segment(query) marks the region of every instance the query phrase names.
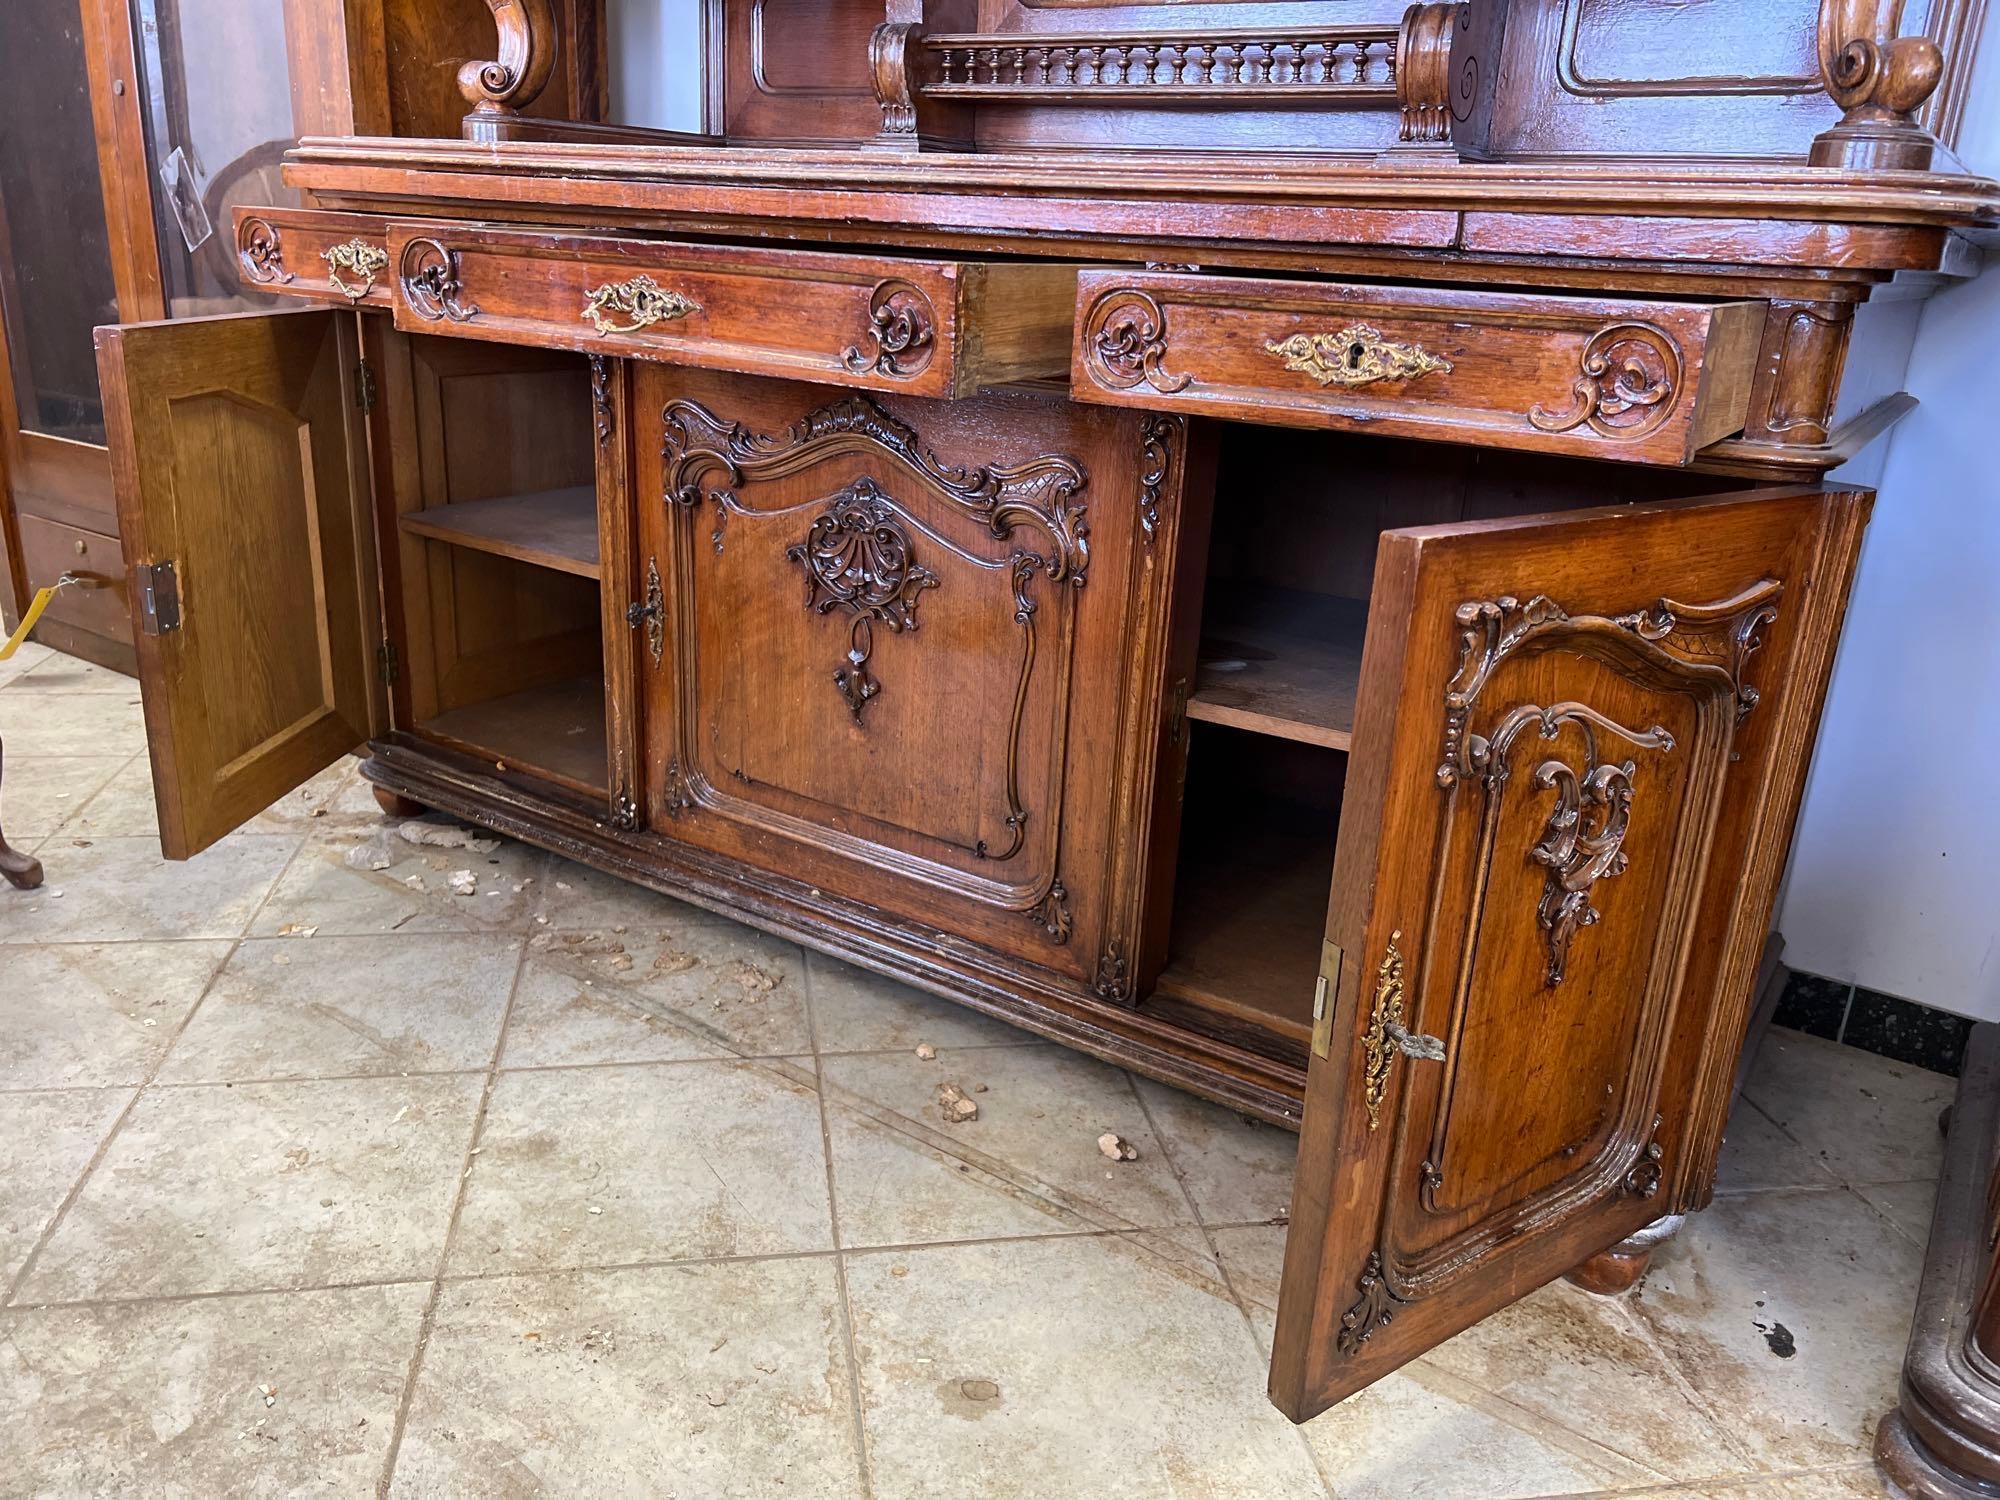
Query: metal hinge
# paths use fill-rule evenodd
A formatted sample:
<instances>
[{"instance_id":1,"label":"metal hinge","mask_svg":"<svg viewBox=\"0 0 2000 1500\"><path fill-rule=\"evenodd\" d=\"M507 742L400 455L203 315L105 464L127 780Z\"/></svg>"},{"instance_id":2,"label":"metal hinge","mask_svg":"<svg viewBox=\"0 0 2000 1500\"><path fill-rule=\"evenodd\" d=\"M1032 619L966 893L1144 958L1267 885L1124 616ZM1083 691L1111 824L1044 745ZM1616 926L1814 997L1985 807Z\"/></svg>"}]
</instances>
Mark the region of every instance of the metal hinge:
<instances>
[{"instance_id":1,"label":"metal hinge","mask_svg":"<svg viewBox=\"0 0 2000 1500\"><path fill-rule=\"evenodd\" d=\"M1313 1011L1312 1053L1323 1059L1329 1055L1332 1022L1344 961L1344 951L1331 941L1323 941L1321 966L1316 982Z\"/></svg>"},{"instance_id":2,"label":"metal hinge","mask_svg":"<svg viewBox=\"0 0 2000 1500\"><path fill-rule=\"evenodd\" d=\"M139 566L135 573L140 595L142 633L156 637L180 629L182 622L176 564L171 560L161 563Z\"/></svg>"},{"instance_id":3,"label":"metal hinge","mask_svg":"<svg viewBox=\"0 0 2000 1500\"><path fill-rule=\"evenodd\" d=\"M393 643L385 641L379 645L376 655L379 679L382 684L392 686L399 680L399 658L397 649Z\"/></svg>"},{"instance_id":4,"label":"metal hinge","mask_svg":"<svg viewBox=\"0 0 2000 1500\"><path fill-rule=\"evenodd\" d=\"M365 413L372 413L376 406L378 398L378 382L371 364L363 359L357 363L355 374L355 406Z\"/></svg>"}]
</instances>

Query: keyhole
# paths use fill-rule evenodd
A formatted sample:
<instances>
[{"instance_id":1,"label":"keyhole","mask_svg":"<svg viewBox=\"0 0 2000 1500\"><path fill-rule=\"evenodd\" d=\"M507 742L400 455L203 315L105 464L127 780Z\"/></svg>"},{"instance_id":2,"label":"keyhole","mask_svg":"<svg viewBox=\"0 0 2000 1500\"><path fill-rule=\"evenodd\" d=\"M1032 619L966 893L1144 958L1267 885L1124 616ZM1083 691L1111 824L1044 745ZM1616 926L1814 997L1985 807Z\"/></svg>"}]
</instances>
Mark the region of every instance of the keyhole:
<instances>
[{"instance_id":1,"label":"keyhole","mask_svg":"<svg viewBox=\"0 0 2000 1500\"><path fill-rule=\"evenodd\" d=\"M1349 371L1358 371L1366 353L1365 346L1358 342L1349 344L1346 353L1346 365Z\"/></svg>"}]
</instances>

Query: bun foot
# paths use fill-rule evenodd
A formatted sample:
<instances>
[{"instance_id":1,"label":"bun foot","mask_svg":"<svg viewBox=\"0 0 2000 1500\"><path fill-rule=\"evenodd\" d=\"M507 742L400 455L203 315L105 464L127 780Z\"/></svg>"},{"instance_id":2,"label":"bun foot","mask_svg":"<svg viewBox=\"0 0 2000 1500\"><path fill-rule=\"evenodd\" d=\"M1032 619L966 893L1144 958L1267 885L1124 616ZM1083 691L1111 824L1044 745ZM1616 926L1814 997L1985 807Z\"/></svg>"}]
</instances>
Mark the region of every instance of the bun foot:
<instances>
[{"instance_id":1,"label":"bun foot","mask_svg":"<svg viewBox=\"0 0 2000 1500\"><path fill-rule=\"evenodd\" d=\"M1684 1221L1684 1215L1673 1215L1662 1219L1572 1269L1564 1279L1586 1291L1600 1295L1616 1295L1627 1291L1641 1279L1648 1269L1653 1251L1678 1231Z\"/></svg>"},{"instance_id":2,"label":"bun foot","mask_svg":"<svg viewBox=\"0 0 2000 1500\"><path fill-rule=\"evenodd\" d=\"M376 785L373 789L373 794L384 814L391 818L408 819L420 817L428 811L422 804L382 786Z\"/></svg>"}]
</instances>

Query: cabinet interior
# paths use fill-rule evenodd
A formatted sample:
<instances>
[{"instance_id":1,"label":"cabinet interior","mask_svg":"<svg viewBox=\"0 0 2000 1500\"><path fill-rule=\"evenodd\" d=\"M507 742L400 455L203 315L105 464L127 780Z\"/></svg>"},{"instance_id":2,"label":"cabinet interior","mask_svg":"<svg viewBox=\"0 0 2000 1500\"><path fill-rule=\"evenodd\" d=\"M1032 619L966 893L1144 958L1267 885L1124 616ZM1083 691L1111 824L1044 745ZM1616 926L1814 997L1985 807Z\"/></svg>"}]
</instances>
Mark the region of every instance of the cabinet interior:
<instances>
[{"instance_id":1,"label":"cabinet interior","mask_svg":"<svg viewBox=\"0 0 2000 1500\"><path fill-rule=\"evenodd\" d=\"M1187 506L1212 505L1206 555L1181 558L1183 608L1199 608L1200 642L1187 704L1188 754L1164 968L1144 1006L1159 1017L1302 1066L1311 1039L1311 1011L1330 896L1376 555L1382 532L1400 528L1635 503L1731 489L1736 483L1707 475L1353 435L1223 424L1213 494L1187 494Z\"/></svg>"},{"instance_id":2,"label":"cabinet interior","mask_svg":"<svg viewBox=\"0 0 2000 1500\"><path fill-rule=\"evenodd\" d=\"M407 340L409 381L402 416L413 426L414 450L395 464L395 521L405 639L398 653L413 732L498 764L601 796L608 784L597 494L588 364L582 356L414 337Z\"/></svg>"}]
</instances>

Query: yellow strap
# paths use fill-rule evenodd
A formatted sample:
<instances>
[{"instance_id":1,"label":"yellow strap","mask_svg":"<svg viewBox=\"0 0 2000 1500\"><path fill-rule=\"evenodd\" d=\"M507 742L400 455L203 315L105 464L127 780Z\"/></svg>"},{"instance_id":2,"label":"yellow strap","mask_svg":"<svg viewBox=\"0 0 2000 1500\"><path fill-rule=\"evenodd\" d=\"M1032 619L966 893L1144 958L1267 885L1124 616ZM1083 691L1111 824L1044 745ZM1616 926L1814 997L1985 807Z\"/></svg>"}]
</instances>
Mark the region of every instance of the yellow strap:
<instances>
[{"instance_id":1,"label":"yellow strap","mask_svg":"<svg viewBox=\"0 0 2000 1500\"><path fill-rule=\"evenodd\" d=\"M74 575L66 574L53 585L39 590L28 607L20 625L13 635L0 645L0 661L5 661L13 656L19 647L27 638L57 592L77 581Z\"/></svg>"}]
</instances>

